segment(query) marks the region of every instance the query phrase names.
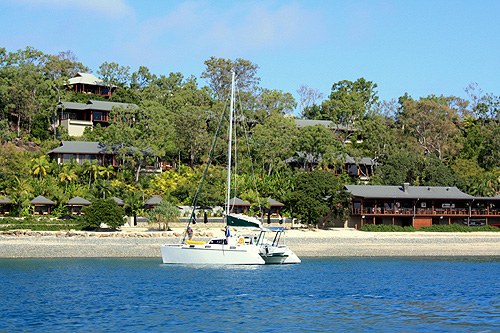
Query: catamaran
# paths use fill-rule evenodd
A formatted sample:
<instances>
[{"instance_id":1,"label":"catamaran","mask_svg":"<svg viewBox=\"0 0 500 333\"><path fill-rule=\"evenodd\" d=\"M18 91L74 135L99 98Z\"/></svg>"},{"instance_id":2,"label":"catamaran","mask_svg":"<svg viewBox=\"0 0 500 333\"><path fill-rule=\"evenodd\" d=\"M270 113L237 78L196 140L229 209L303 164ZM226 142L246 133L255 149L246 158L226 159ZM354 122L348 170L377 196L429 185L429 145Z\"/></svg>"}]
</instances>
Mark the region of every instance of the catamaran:
<instances>
[{"instance_id":1,"label":"catamaran","mask_svg":"<svg viewBox=\"0 0 500 333\"><path fill-rule=\"evenodd\" d=\"M227 197L224 218L227 228L231 227L239 232L234 235L227 231L224 237L214 238L207 241L194 241L186 238L187 231L193 219L198 196L195 200L193 209L182 242L178 244L165 244L161 246L162 261L166 264L221 264L250 265L299 263L302 261L289 248L280 242L284 229L263 228L261 221L257 218L240 214L230 213L231 155L232 130L234 107L235 72L232 76L231 99L230 103L229 124L228 159L227 186ZM206 166L205 173L198 192L199 196L211 158ZM219 126L211 155L212 156L221 125ZM272 241L265 235L269 233L275 233Z\"/></svg>"}]
</instances>

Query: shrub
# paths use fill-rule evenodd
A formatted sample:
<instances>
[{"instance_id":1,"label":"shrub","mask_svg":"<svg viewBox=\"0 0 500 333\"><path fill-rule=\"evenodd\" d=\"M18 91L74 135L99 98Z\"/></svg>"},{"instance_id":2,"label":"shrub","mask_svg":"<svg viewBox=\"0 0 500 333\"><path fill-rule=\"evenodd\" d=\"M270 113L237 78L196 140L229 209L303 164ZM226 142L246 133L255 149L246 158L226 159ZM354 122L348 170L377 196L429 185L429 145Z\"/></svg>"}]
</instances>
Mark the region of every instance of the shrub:
<instances>
[{"instance_id":1,"label":"shrub","mask_svg":"<svg viewBox=\"0 0 500 333\"><path fill-rule=\"evenodd\" d=\"M117 228L125 223L125 210L121 207L112 199L97 199L91 205L86 207L83 209L84 215L80 216L79 225L83 230L94 229L99 229L104 222L109 228L113 229Z\"/></svg>"},{"instance_id":2,"label":"shrub","mask_svg":"<svg viewBox=\"0 0 500 333\"><path fill-rule=\"evenodd\" d=\"M449 225L437 225L422 227L418 231L431 232L471 232L488 231L492 231L496 232L500 231L500 228L487 225L488 226L470 227L464 225L456 224Z\"/></svg>"},{"instance_id":3,"label":"shrub","mask_svg":"<svg viewBox=\"0 0 500 333\"><path fill-rule=\"evenodd\" d=\"M378 225L366 224L368 225L364 225L362 228L358 229L362 231L375 232L415 232L417 229L411 226L405 226L405 227L397 225Z\"/></svg>"}]
</instances>

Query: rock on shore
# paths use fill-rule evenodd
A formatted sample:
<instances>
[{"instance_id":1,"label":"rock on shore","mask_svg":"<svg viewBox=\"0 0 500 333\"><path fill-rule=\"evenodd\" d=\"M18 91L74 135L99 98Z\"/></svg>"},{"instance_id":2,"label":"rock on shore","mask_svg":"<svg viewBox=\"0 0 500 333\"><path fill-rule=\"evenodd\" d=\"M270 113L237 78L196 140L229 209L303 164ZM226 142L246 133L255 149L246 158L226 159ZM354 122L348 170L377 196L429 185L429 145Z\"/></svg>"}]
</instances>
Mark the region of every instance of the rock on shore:
<instances>
[{"instance_id":1,"label":"rock on shore","mask_svg":"<svg viewBox=\"0 0 500 333\"><path fill-rule=\"evenodd\" d=\"M380 256L500 256L500 233L490 232L456 233L427 233L423 232L405 233L382 233L364 232L348 229L335 229L333 230L291 230L286 233L286 244L298 255L304 257L322 256L327 257ZM25 230L5 231L0 233L0 258L38 258L87 257L94 258L117 257L143 257L160 258L160 245L167 243L181 243L183 229L165 232L138 232L134 231L120 232L76 232L72 231L42 232ZM214 236L222 236L222 229L201 229L195 231L195 239L207 239Z\"/></svg>"}]
</instances>

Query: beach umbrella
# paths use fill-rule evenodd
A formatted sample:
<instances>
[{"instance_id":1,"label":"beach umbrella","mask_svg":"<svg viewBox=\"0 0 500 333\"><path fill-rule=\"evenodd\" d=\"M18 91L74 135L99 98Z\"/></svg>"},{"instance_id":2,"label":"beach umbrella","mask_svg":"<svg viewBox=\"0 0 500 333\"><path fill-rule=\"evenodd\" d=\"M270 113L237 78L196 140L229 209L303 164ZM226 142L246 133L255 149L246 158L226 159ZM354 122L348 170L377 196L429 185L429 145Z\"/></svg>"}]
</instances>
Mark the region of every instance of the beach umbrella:
<instances>
[{"instance_id":1,"label":"beach umbrella","mask_svg":"<svg viewBox=\"0 0 500 333\"><path fill-rule=\"evenodd\" d=\"M208 223L208 219L206 211L204 214L204 222L205 224Z\"/></svg>"}]
</instances>

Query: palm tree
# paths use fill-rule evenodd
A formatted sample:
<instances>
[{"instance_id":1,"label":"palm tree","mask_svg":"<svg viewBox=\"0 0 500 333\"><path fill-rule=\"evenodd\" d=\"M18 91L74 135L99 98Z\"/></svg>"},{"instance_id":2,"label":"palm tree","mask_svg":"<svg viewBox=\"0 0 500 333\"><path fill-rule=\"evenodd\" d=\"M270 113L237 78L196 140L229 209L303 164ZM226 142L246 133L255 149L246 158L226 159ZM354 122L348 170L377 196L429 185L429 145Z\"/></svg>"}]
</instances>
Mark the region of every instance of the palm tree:
<instances>
[{"instance_id":1,"label":"palm tree","mask_svg":"<svg viewBox=\"0 0 500 333\"><path fill-rule=\"evenodd\" d=\"M96 161L88 162L90 161L85 161L84 165L83 163L84 173L89 173L89 178L88 187L89 189L91 184L92 178L93 175L94 177L94 184L97 177L97 175L99 171L99 166Z\"/></svg>"},{"instance_id":2,"label":"palm tree","mask_svg":"<svg viewBox=\"0 0 500 333\"><path fill-rule=\"evenodd\" d=\"M106 194L107 194L111 195L113 191L113 188L110 181L101 179L98 179L96 183L95 184L96 192L101 193L102 193L102 198L105 199L106 199Z\"/></svg>"},{"instance_id":3,"label":"palm tree","mask_svg":"<svg viewBox=\"0 0 500 333\"><path fill-rule=\"evenodd\" d=\"M109 181L110 175L113 175L115 171L113 166L111 165L109 165L105 167L100 167L100 172L98 173L102 176L104 176L105 175Z\"/></svg>"},{"instance_id":4,"label":"palm tree","mask_svg":"<svg viewBox=\"0 0 500 333\"><path fill-rule=\"evenodd\" d=\"M66 190L67 190L67 187L68 183L77 179L77 175L71 164L64 164L58 176L58 177L62 183L64 181Z\"/></svg>"},{"instance_id":5,"label":"palm tree","mask_svg":"<svg viewBox=\"0 0 500 333\"><path fill-rule=\"evenodd\" d=\"M13 186L7 189L8 192L12 195L17 198L18 202L18 211L19 215L17 216L21 217L21 210L22 196L24 195L28 195L34 190L27 179L21 179L16 176L13 177L15 181Z\"/></svg>"},{"instance_id":6,"label":"palm tree","mask_svg":"<svg viewBox=\"0 0 500 333\"><path fill-rule=\"evenodd\" d=\"M31 161L31 173L34 175L38 175L39 179L43 176L46 176L50 167L50 164L48 160L46 155L44 155L38 158L33 158Z\"/></svg>"},{"instance_id":7,"label":"palm tree","mask_svg":"<svg viewBox=\"0 0 500 333\"><path fill-rule=\"evenodd\" d=\"M135 215L135 211L142 206L142 192L138 191L134 192L129 191L124 193L124 197L122 198L124 202L124 207L126 211L129 216L134 215Z\"/></svg>"}]
</instances>

